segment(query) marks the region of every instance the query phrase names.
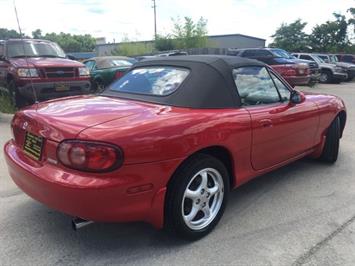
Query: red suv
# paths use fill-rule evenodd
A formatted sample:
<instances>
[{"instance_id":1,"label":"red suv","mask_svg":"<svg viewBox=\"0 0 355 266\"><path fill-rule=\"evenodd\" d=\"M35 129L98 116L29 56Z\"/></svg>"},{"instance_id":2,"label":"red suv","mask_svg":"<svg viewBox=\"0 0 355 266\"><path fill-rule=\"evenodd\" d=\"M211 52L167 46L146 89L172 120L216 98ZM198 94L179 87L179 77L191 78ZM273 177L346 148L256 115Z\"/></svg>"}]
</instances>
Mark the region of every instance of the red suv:
<instances>
[{"instance_id":1,"label":"red suv","mask_svg":"<svg viewBox=\"0 0 355 266\"><path fill-rule=\"evenodd\" d=\"M27 39L23 40L17 39L12 39L4 41L0 41L0 86L6 87L9 94L15 105L19 108L32 103L36 100L45 100L53 98L82 94L90 92L90 82L89 71L82 63L67 59L65 54L61 48L55 43L45 40Z\"/></svg>"},{"instance_id":2,"label":"red suv","mask_svg":"<svg viewBox=\"0 0 355 266\"><path fill-rule=\"evenodd\" d=\"M291 86L302 85L306 85L314 83L318 81L320 75L319 68L318 64L315 62L304 60L297 59L286 51L278 48L248 48L244 49L229 49L228 55L232 55L254 59L258 60L265 63L269 65L279 73Z\"/></svg>"}]
</instances>

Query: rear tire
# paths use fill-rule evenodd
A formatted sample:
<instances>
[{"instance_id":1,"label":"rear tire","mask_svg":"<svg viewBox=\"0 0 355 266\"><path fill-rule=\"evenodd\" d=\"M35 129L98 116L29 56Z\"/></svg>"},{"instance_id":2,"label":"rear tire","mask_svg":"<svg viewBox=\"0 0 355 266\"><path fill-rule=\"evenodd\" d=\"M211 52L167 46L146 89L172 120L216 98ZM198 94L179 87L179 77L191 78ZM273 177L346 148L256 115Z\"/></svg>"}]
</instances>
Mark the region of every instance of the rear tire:
<instances>
[{"instance_id":1,"label":"rear tire","mask_svg":"<svg viewBox=\"0 0 355 266\"><path fill-rule=\"evenodd\" d=\"M334 163L337 161L339 149L340 137L340 120L338 116L333 120L333 121L328 129L328 132L327 132L325 144L321 155L319 159L322 161L329 163Z\"/></svg>"},{"instance_id":2,"label":"rear tire","mask_svg":"<svg viewBox=\"0 0 355 266\"><path fill-rule=\"evenodd\" d=\"M228 172L223 163L214 157L203 154L198 154L184 162L174 175L168 187L165 205L165 228L179 237L190 240L195 240L201 238L211 232L217 224L222 216L227 202L229 190L229 183Z\"/></svg>"}]
</instances>

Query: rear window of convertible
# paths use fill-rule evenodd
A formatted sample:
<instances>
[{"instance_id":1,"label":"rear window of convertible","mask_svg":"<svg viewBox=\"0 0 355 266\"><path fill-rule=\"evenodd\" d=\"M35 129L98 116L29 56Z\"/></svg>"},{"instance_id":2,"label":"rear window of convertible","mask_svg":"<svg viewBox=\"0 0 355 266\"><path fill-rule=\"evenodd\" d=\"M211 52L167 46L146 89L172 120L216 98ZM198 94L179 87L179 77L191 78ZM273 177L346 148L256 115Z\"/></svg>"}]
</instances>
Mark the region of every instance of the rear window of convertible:
<instances>
[{"instance_id":1,"label":"rear window of convertible","mask_svg":"<svg viewBox=\"0 0 355 266\"><path fill-rule=\"evenodd\" d=\"M134 69L129 72L120 79L115 82L110 86L109 90L112 91L129 93L149 95L162 96L168 95L176 91L181 84L186 78L189 74L190 71L188 69L172 67L162 66L158 66L156 67L143 67Z\"/></svg>"}]
</instances>

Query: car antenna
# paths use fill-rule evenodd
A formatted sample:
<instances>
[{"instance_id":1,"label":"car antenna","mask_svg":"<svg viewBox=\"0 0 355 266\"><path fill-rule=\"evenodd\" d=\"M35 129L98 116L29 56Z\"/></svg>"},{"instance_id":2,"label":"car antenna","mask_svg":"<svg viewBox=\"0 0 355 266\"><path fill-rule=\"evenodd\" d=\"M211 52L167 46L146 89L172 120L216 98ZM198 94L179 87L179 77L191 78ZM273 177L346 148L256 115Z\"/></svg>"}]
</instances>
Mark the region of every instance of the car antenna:
<instances>
[{"instance_id":1,"label":"car antenna","mask_svg":"<svg viewBox=\"0 0 355 266\"><path fill-rule=\"evenodd\" d=\"M21 43L22 43L23 51L25 58L26 64L28 69L30 69L30 65L28 61L28 57L26 55L25 43L24 41L22 32L19 21L18 14L16 6L15 0L13 0L13 3L16 17L19 31L20 35ZM30 70L27 72L29 73L30 81L31 86L34 97L35 103L38 103L38 100L37 93L34 87L32 78L32 74Z\"/></svg>"}]
</instances>

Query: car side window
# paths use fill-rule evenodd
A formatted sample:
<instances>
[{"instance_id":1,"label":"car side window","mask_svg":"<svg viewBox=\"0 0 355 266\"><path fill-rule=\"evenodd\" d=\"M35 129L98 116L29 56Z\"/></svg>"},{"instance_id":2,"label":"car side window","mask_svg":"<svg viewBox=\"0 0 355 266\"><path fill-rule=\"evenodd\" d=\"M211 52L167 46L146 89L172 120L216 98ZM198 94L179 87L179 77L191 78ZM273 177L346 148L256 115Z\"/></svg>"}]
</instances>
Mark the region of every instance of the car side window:
<instances>
[{"instance_id":1,"label":"car side window","mask_svg":"<svg viewBox=\"0 0 355 266\"><path fill-rule=\"evenodd\" d=\"M266 104L270 104L280 102L280 98L276 88L266 68L264 67L257 66L253 67L243 67L237 68L233 70L233 75L234 79L241 101L242 105L246 106Z\"/></svg>"},{"instance_id":2,"label":"car side window","mask_svg":"<svg viewBox=\"0 0 355 266\"><path fill-rule=\"evenodd\" d=\"M242 56L245 57L251 57L256 56L256 50L246 50L246 52L245 50L243 54L242 52Z\"/></svg>"},{"instance_id":3,"label":"car side window","mask_svg":"<svg viewBox=\"0 0 355 266\"><path fill-rule=\"evenodd\" d=\"M85 65L90 71L93 70L93 69L95 65L95 61L92 60L84 62Z\"/></svg>"},{"instance_id":4,"label":"car side window","mask_svg":"<svg viewBox=\"0 0 355 266\"><path fill-rule=\"evenodd\" d=\"M282 102L283 101L289 101L290 99L291 92L288 88L274 73L270 72L272 78L280 94Z\"/></svg>"},{"instance_id":5,"label":"car side window","mask_svg":"<svg viewBox=\"0 0 355 266\"><path fill-rule=\"evenodd\" d=\"M307 55L300 55L300 57L298 58L306 60L314 61L312 57Z\"/></svg>"},{"instance_id":6,"label":"car side window","mask_svg":"<svg viewBox=\"0 0 355 266\"><path fill-rule=\"evenodd\" d=\"M261 57L272 57L272 53L266 50L256 50L256 56Z\"/></svg>"},{"instance_id":7,"label":"car side window","mask_svg":"<svg viewBox=\"0 0 355 266\"><path fill-rule=\"evenodd\" d=\"M352 62L352 56L345 55L344 57L343 55L343 61L348 62Z\"/></svg>"}]
</instances>

